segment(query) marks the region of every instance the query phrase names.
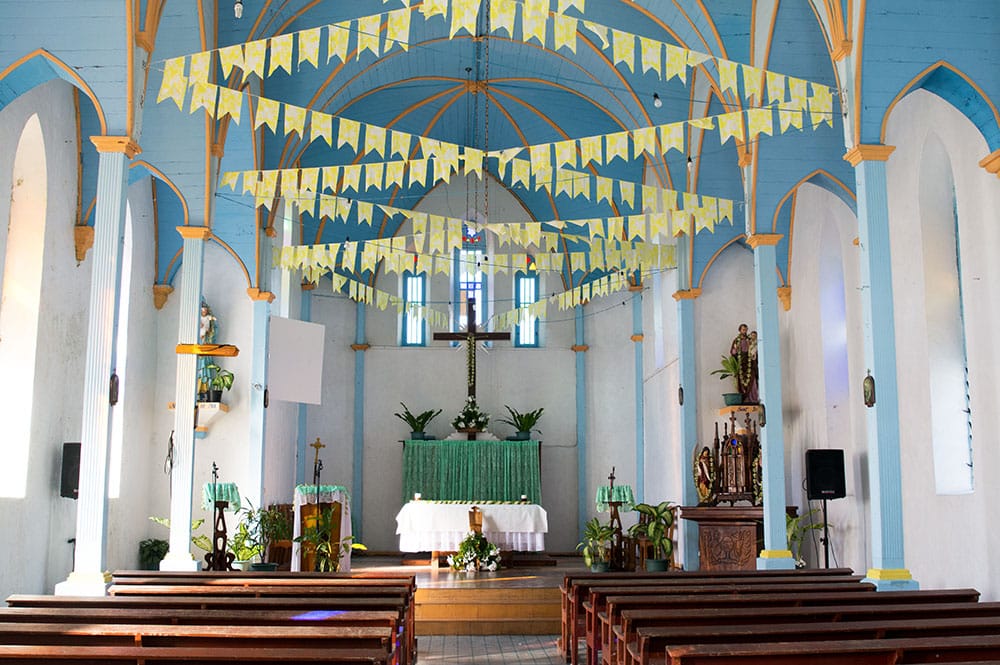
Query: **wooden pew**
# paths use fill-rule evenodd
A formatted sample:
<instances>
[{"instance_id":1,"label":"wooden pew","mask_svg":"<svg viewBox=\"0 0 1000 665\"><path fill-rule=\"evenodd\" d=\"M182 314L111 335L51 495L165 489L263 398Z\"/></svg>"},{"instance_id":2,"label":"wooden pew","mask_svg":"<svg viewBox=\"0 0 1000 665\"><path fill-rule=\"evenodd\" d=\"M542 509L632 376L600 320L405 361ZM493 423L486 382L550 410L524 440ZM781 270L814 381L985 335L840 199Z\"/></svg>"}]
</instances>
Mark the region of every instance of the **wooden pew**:
<instances>
[{"instance_id":1,"label":"wooden pew","mask_svg":"<svg viewBox=\"0 0 1000 665\"><path fill-rule=\"evenodd\" d=\"M597 665L597 654L612 636L610 618L606 616L606 606L609 598L614 598L616 603L630 607L654 606L662 599L674 596L722 595L737 596L786 594L790 597L794 595L800 597L839 593L874 593L875 585L856 582L797 582L788 584L750 583L722 581L713 584L690 585L686 584L674 585L600 586L591 587L587 599L584 603L587 656L587 665Z\"/></svg>"},{"instance_id":2,"label":"wooden pew","mask_svg":"<svg viewBox=\"0 0 1000 665\"><path fill-rule=\"evenodd\" d=\"M103 665L107 663L162 663L166 665L179 665L183 663L251 663L258 665L288 665L292 663L313 663L317 665L386 665L388 661L383 650L310 648L295 647L289 648L278 648L232 647L211 649L194 647L78 646L0 645L0 662L27 663L44 663L48 665Z\"/></svg>"},{"instance_id":3,"label":"wooden pew","mask_svg":"<svg viewBox=\"0 0 1000 665\"><path fill-rule=\"evenodd\" d=\"M943 617L975 617L1000 616L1000 603L967 601L954 603L918 603L868 604L786 607L772 607L702 608L697 610L655 609L623 610L615 630L619 664L633 665L639 660L638 629L675 628L706 625L736 625L750 623L782 623L840 621L860 621L890 619L919 619Z\"/></svg>"},{"instance_id":4,"label":"wooden pew","mask_svg":"<svg viewBox=\"0 0 1000 665\"><path fill-rule=\"evenodd\" d=\"M714 625L644 628L638 629L638 662L645 665L666 663L666 650L684 645L746 642L755 644L766 642L802 642L806 648L811 641L841 641L999 634L1000 630L1000 614L986 617L942 617L915 619L903 619L883 618L879 620L782 623L756 623L737 625Z\"/></svg>"},{"instance_id":5,"label":"wooden pew","mask_svg":"<svg viewBox=\"0 0 1000 665\"><path fill-rule=\"evenodd\" d=\"M821 580L846 581L861 581L861 576L853 575L850 569L811 569L802 571L786 570L740 571L678 571L659 573L590 573L566 575L560 588L562 599L562 616L560 644L566 661L575 664L579 640L584 638L586 627L583 605L592 587L649 584L684 584L691 585L724 583L737 581L744 583L814 583Z\"/></svg>"},{"instance_id":6,"label":"wooden pew","mask_svg":"<svg viewBox=\"0 0 1000 665\"><path fill-rule=\"evenodd\" d=\"M984 635L860 640L758 643L708 644L684 645L668 649L669 665L842 665L846 663L853 665L891 665L911 663L983 663L1000 659L1000 634Z\"/></svg>"},{"instance_id":7,"label":"wooden pew","mask_svg":"<svg viewBox=\"0 0 1000 665\"><path fill-rule=\"evenodd\" d=\"M794 587L786 587L783 591L770 593L672 594L659 596L639 595L605 596L604 603L613 607L612 612L617 620L625 610L655 609L665 612L672 612L680 609L703 610L710 608L728 608L751 607L765 609L848 604L863 605L876 605L896 603L921 603L930 604L942 602L959 603L963 602L974 603L979 599L979 592L974 589L876 592L871 588L864 593L853 591L823 591L802 592L802 585ZM614 624L606 610L600 618L600 624L595 627L596 637L592 635L588 625L587 642L588 665L597 663L596 654L602 645L602 629L613 635ZM625 645L620 649L616 649L611 656L620 656ZM592 616L590 600L587 604L588 619Z\"/></svg>"}]
</instances>

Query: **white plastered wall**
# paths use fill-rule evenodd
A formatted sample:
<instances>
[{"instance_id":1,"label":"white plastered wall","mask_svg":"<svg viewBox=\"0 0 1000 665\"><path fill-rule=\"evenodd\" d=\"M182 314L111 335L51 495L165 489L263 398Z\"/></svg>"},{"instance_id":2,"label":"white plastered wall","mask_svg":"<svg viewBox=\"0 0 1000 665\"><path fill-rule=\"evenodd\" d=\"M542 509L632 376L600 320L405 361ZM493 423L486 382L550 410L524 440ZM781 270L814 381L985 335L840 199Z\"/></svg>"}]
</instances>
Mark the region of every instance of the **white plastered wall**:
<instances>
[{"instance_id":1,"label":"white plastered wall","mask_svg":"<svg viewBox=\"0 0 1000 665\"><path fill-rule=\"evenodd\" d=\"M1000 487L992 480L1000 466L1000 453L991 434L1000 426L997 408L999 369L994 339L1000 323L1000 312L995 305L1000 295L1000 281L994 251L1000 244L995 211L1000 209L1000 188L996 177L979 167L977 162L990 152L983 137L967 119L939 97L921 90L906 97L894 108L887 127L886 143L897 147L887 165L896 326L897 369L899 388L902 479L906 565L923 587L970 586L981 590L984 599L1000 599L1000 582L990 572L1000 552L1000 536L993 527L992 513L1000 495ZM936 494L931 437L928 355L935 351L927 343L924 289L929 288L924 271L920 222L922 211L917 194L922 188L942 187L947 178L941 177L949 167L953 175L961 248L965 323L973 433L974 490L971 494L949 495ZM925 147L930 140L943 146L950 164L926 163Z\"/></svg>"}]
</instances>

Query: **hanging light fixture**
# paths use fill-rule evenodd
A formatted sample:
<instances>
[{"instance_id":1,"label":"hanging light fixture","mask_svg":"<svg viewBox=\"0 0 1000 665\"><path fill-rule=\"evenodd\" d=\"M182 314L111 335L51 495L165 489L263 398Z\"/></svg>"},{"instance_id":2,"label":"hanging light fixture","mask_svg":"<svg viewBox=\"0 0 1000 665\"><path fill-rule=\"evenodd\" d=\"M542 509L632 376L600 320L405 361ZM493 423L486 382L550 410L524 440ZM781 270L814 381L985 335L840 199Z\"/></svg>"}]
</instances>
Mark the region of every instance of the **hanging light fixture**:
<instances>
[{"instance_id":1,"label":"hanging light fixture","mask_svg":"<svg viewBox=\"0 0 1000 665\"><path fill-rule=\"evenodd\" d=\"M236 19L242 18L243 12L243 4L242 0L235 0L234 9L234 15Z\"/></svg>"},{"instance_id":2,"label":"hanging light fixture","mask_svg":"<svg viewBox=\"0 0 1000 665\"><path fill-rule=\"evenodd\" d=\"M654 92L653 95L653 104L655 108L661 108L663 105L663 103L658 94L658 93Z\"/></svg>"}]
</instances>

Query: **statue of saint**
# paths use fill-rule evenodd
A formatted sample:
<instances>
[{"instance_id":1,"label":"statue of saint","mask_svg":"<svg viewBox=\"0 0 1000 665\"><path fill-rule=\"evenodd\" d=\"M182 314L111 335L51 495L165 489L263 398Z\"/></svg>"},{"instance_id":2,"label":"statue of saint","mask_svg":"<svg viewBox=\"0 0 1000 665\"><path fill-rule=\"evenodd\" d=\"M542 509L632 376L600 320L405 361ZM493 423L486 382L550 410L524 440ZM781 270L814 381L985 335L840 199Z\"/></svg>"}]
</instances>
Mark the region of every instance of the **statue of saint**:
<instances>
[{"instance_id":1,"label":"statue of saint","mask_svg":"<svg viewBox=\"0 0 1000 665\"><path fill-rule=\"evenodd\" d=\"M747 324L740 324L738 334L731 343L730 355L736 358L739 369L736 379L737 386L744 404L755 404L759 402L757 375L757 335L756 331L749 333Z\"/></svg>"},{"instance_id":2,"label":"statue of saint","mask_svg":"<svg viewBox=\"0 0 1000 665\"><path fill-rule=\"evenodd\" d=\"M216 341L217 327L217 320L207 303L203 300L201 304L200 317L199 344L214 344Z\"/></svg>"},{"instance_id":3,"label":"statue of saint","mask_svg":"<svg viewBox=\"0 0 1000 665\"><path fill-rule=\"evenodd\" d=\"M707 446L702 448L701 452L697 455L695 469L695 479L696 489L699 501L699 505L709 505L712 501L714 493L714 484L715 476L714 461L711 452Z\"/></svg>"}]
</instances>

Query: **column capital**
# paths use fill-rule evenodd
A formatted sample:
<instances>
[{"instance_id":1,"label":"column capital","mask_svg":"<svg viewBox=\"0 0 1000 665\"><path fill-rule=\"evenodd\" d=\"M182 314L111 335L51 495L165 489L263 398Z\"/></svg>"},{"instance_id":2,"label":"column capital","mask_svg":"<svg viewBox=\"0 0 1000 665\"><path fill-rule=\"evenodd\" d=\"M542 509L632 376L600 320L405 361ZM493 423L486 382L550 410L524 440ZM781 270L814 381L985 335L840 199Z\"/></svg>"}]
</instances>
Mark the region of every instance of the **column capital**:
<instances>
[{"instance_id":1,"label":"column capital","mask_svg":"<svg viewBox=\"0 0 1000 665\"><path fill-rule=\"evenodd\" d=\"M203 226L180 226L176 228L177 232L185 239L195 239L206 240L211 237L212 233L210 228Z\"/></svg>"},{"instance_id":2,"label":"column capital","mask_svg":"<svg viewBox=\"0 0 1000 665\"><path fill-rule=\"evenodd\" d=\"M994 151L982 159L978 164L988 172L1000 177L1000 149Z\"/></svg>"},{"instance_id":3,"label":"column capital","mask_svg":"<svg viewBox=\"0 0 1000 665\"><path fill-rule=\"evenodd\" d=\"M252 301L265 301L269 303L274 302L275 296L272 292L262 291L257 288L248 288L247 293Z\"/></svg>"},{"instance_id":4,"label":"column capital","mask_svg":"<svg viewBox=\"0 0 1000 665\"><path fill-rule=\"evenodd\" d=\"M849 162L852 167L857 167L860 162L865 161L887 161L889 157L895 149L895 146L879 144L857 144L843 155L843 159Z\"/></svg>"},{"instance_id":5,"label":"column capital","mask_svg":"<svg viewBox=\"0 0 1000 665\"><path fill-rule=\"evenodd\" d=\"M78 264L85 260L87 251L94 246L94 227L89 225L74 225L74 233L75 255Z\"/></svg>"},{"instance_id":6,"label":"column capital","mask_svg":"<svg viewBox=\"0 0 1000 665\"><path fill-rule=\"evenodd\" d=\"M355 351L366 351L370 348L370 344L364 343L366 344L351 344L351 349Z\"/></svg>"},{"instance_id":7,"label":"column capital","mask_svg":"<svg viewBox=\"0 0 1000 665\"><path fill-rule=\"evenodd\" d=\"M784 311L790 311L791 306L792 288L791 286L781 286L783 287L778 287L777 292L778 297L783 307Z\"/></svg>"},{"instance_id":8,"label":"column capital","mask_svg":"<svg viewBox=\"0 0 1000 665\"><path fill-rule=\"evenodd\" d=\"M691 289L674 291L673 297L676 301L687 300L693 300L698 298L702 292L702 288L693 288Z\"/></svg>"},{"instance_id":9,"label":"column capital","mask_svg":"<svg viewBox=\"0 0 1000 665\"><path fill-rule=\"evenodd\" d=\"M578 353L585 352L589 351L589 345L581 345L578 344L571 346L571 350Z\"/></svg>"},{"instance_id":10,"label":"column capital","mask_svg":"<svg viewBox=\"0 0 1000 665\"><path fill-rule=\"evenodd\" d=\"M124 153L130 160L142 152L141 147L128 136L91 136L90 139L99 153Z\"/></svg>"},{"instance_id":11,"label":"column capital","mask_svg":"<svg viewBox=\"0 0 1000 665\"><path fill-rule=\"evenodd\" d=\"M167 284L154 284L153 287L154 307L158 310L162 309L166 302L169 295L173 292L174 288Z\"/></svg>"},{"instance_id":12,"label":"column capital","mask_svg":"<svg viewBox=\"0 0 1000 665\"><path fill-rule=\"evenodd\" d=\"M644 335L640 333L638 334L634 334L630 336L631 341L636 342L642 342L644 339Z\"/></svg>"},{"instance_id":13,"label":"column capital","mask_svg":"<svg viewBox=\"0 0 1000 665\"><path fill-rule=\"evenodd\" d=\"M751 248L755 249L759 246L775 246L784 238L783 234L754 234L746 237L746 242Z\"/></svg>"},{"instance_id":14,"label":"column capital","mask_svg":"<svg viewBox=\"0 0 1000 665\"><path fill-rule=\"evenodd\" d=\"M300 286L302 291L309 291L314 290L317 286L316 282L312 282L303 280Z\"/></svg>"}]
</instances>

